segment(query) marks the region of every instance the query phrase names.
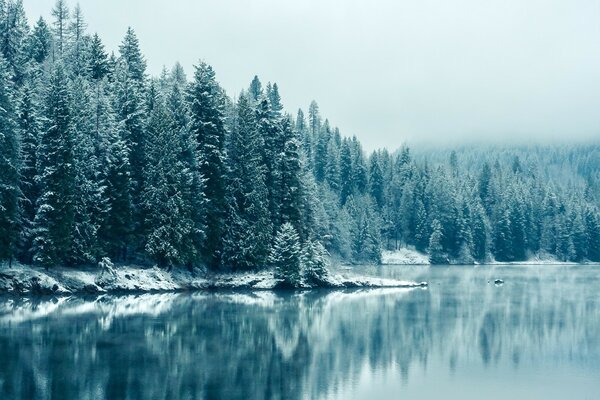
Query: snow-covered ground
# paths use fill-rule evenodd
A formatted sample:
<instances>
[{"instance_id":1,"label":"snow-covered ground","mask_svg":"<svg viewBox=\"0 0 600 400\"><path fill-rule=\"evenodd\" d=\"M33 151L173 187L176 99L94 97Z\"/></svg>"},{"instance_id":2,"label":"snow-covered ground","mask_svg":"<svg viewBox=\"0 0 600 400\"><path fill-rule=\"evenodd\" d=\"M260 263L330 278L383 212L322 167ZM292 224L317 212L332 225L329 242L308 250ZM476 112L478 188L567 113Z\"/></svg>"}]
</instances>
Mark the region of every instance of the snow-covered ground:
<instances>
[{"instance_id":1,"label":"snow-covered ground","mask_svg":"<svg viewBox=\"0 0 600 400\"><path fill-rule=\"evenodd\" d=\"M546 255L547 256L536 255L531 257L525 261L519 261L507 262L493 261L486 263L493 265L576 265L581 264L576 262L568 262L557 260L555 257Z\"/></svg>"},{"instance_id":2,"label":"snow-covered ground","mask_svg":"<svg viewBox=\"0 0 600 400\"><path fill-rule=\"evenodd\" d=\"M406 248L402 248L394 251L382 251L382 264L393 265L426 265L430 264L429 260L428 255L419 252L413 249Z\"/></svg>"},{"instance_id":3,"label":"snow-covered ground","mask_svg":"<svg viewBox=\"0 0 600 400\"><path fill-rule=\"evenodd\" d=\"M430 265L429 259L427 254L419 252L410 248L403 248L393 251L382 251L382 264L387 265ZM493 260L485 263L487 265L577 265L582 263L561 261L552 255L544 254L538 254L534 255L531 255L529 259L524 261L505 262L501 262ZM462 264L461 262L455 261L451 261L451 264Z\"/></svg>"},{"instance_id":4,"label":"snow-covered ground","mask_svg":"<svg viewBox=\"0 0 600 400\"><path fill-rule=\"evenodd\" d=\"M12 268L0 267L0 293L68 295L74 293L139 292L161 292L218 289L229 289L272 290L281 287L281 280L276 279L272 271L264 271L253 273L212 274L199 269L192 271L185 269L175 269L170 272L159 268L143 268L128 266L113 267L110 265L97 268L75 269L69 268L53 268L49 270L22 265L17 265ZM373 288L390 287L403 288L424 287L427 283L420 283L379 278L331 274L323 279L319 287L334 288ZM308 285L303 289L311 289Z\"/></svg>"}]
</instances>

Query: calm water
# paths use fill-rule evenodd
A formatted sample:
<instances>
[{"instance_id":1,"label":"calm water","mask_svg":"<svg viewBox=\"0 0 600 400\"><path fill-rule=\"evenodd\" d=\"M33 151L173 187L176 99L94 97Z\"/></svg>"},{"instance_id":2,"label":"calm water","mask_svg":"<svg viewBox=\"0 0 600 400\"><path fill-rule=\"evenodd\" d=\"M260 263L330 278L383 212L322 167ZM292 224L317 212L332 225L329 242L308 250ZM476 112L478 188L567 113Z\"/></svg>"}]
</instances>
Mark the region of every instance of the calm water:
<instances>
[{"instance_id":1,"label":"calm water","mask_svg":"<svg viewBox=\"0 0 600 400\"><path fill-rule=\"evenodd\" d=\"M600 267L587 266L499 267L387 267L361 267L361 273L429 281L428 290L321 291L305 293L206 293L55 299L0 299L0 399L387 399L439 398L450 399L600 399ZM493 278L505 279L504 286L493 285Z\"/></svg>"}]
</instances>

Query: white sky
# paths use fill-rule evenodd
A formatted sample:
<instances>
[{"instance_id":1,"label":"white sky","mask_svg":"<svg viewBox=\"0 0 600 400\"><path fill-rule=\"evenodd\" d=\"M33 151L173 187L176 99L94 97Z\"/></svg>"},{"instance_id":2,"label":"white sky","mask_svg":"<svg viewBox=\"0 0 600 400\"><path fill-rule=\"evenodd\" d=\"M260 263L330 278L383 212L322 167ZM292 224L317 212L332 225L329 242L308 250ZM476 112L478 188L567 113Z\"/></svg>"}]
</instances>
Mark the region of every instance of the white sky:
<instances>
[{"instance_id":1,"label":"white sky","mask_svg":"<svg viewBox=\"0 0 600 400\"><path fill-rule=\"evenodd\" d=\"M346 135L356 134L368 150L382 146L396 148L404 141L539 140L553 138L600 138L600 0L372 0L368 1L344 0L80 0L90 32L99 32L108 50L116 50L129 24L136 31L151 74L157 75L164 66L180 60L190 78L193 65L201 58L214 66L219 81L232 96L247 86L256 73L264 83L270 80L278 83L286 109L295 115L298 106L306 109L313 98L319 103L322 113ZM41 15L48 19L54 0L23 0L31 23Z\"/></svg>"}]
</instances>

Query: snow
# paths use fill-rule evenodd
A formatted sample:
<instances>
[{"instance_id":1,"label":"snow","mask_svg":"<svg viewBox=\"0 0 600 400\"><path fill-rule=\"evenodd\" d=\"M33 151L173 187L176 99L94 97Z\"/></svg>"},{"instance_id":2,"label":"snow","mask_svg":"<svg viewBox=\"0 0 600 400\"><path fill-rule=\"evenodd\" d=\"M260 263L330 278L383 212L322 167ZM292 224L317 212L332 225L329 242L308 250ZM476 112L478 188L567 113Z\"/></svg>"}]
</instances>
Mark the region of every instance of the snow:
<instances>
[{"instance_id":1,"label":"snow","mask_svg":"<svg viewBox=\"0 0 600 400\"><path fill-rule=\"evenodd\" d=\"M514 261L508 262L492 261L488 264L495 265L578 265L582 263L563 261L558 260L555 256L547 254L537 254L532 256L526 261Z\"/></svg>"},{"instance_id":2,"label":"snow","mask_svg":"<svg viewBox=\"0 0 600 400\"><path fill-rule=\"evenodd\" d=\"M382 264L391 265L430 265L428 255L409 248L402 248L394 251L382 251Z\"/></svg>"},{"instance_id":3,"label":"snow","mask_svg":"<svg viewBox=\"0 0 600 400\"><path fill-rule=\"evenodd\" d=\"M76 269L59 267L48 270L18 264L11 269L5 268L0 269L0 293L12 293L24 295L37 294L69 295L75 293L89 293L100 294L108 292L140 292L166 292L200 290L252 290L257 291L276 290L282 287L282 280L275 278L273 271L266 271L242 273L215 274L200 270L175 269L169 272L156 267L146 268L128 266ZM330 274L323 278L318 287L343 289L348 288L413 288L427 286L423 283L371 277L349 276L338 274ZM310 285L304 284L299 289L312 289Z\"/></svg>"}]
</instances>

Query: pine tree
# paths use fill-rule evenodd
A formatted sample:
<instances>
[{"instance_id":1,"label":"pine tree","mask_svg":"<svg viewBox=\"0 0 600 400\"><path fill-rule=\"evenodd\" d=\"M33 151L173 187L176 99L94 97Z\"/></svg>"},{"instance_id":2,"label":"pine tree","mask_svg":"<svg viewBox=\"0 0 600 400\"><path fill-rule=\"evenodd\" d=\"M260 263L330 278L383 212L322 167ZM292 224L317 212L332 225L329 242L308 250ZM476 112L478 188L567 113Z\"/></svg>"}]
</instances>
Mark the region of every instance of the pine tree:
<instances>
[{"instance_id":1,"label":"pine tree","mask_svg":"<svg viewBox=\"0 0 600 400\"><path fill-rule=\"evenodd\" d=\"M105 51L104 46L98 34L94 34L91 40L87 64L88 73L92 80L97 81L105 77L110 72L107 53Z\"/></svg>"},{"instance_id":2,"label":"pine tree","mask_svg":"<svg viewBox=\"0 0 600 400\"><path fill-rule=\"evenodd\" d=\"M189 87L187 96L191 115L191 131L196 137L200 162L200 171L205 180L205 196L209 200L204 210L205 214L203 218L206 224L206 239L204 243L204 254L213 268L219 265L222 254L222 243L227 204L225 197L225 181L226 177L224 148L225 140L225 134L222 92L215 79L214 70L207 64L202 62L195 68L194 79Z\"/></svg>"},{"instance_id":3,"label":"pine tree","mask_svg":"<svg viewBox=\"0 0 600 400\"><path fill-rule=\"evenodd\" d=\"M292 129L292 121L287 117L283 122L282 126L282 130L287 138L283 151L280 155L279 160L279 178L277 182L277 194L274 198L282 200L278 209L280 210L279 217L279 224L290 223L303 240L306 236L306 231L302 224L302 217L303 191L301 153L300 143L296 137L295 133Z\"/></svg>"},{"instance_id":4,"label":"pine tree","mask_svg":"<svg viewBox=\"0 0 600 400\"><path fill-rule=\"evenodd\" d=\"M329 264L328 259L329 254L322 244L318 240L310 239L312 240L307 240L302 250L301 262L302 262L304 277L304 282L310 285L319 286L326 280L329 274L328 267Z\"/></svg>"},{"instance_id":5,"label":"pine tree","mask_svg":"<svg viewBox=\"0 0 600 400\"><path fill-rule=\"evenodd\" d=\"M437 219L432 222L432 233L429 240L428 253L429 251L429 260L431 264L447 264L448 260L447 256L444 251L442 244L443 238L442 228L440 223Z\"/></svg>"},{"instance_id":6,"label":"pine tree","mask_svg":"<svg viewBox=\"0 0 600 400\"><path fill-rule=\"evenodd\" d=\"M124 62L127 69L127 75L135 81L142 82L145 80L146 62L141 52L139 45L139 41L134 31L131 27L128 27L125 37L119 47L120 60L121 58Z\"/></svg>"},{"instance_id":7,"label":"pine tree","mask_svg":"<svg viewBox=\"0 0 600 400\"><path fill-rule=\"evenodd\" d=\"M70 40L69 59L69 65L74 75L78 75L86 73L86 69L87 63L85 59L87 54L86 47L89 37L84 36L87 25L84 19L82 10L78 2L73 11L71 20L67 28L68 35Z\"/></svg>"},{"instance_id":8,"label":"pine tree","mask_svg":"<svg viewBox=\"0 0 600 400\"><path fill-rule=\"evenodd\" d=\"M37 200L40 194L39 182L36 178L37 174L37 155L41 133L41 125L39 111L39 100L33 82L27 82L22 88L17 107L17 119L21 140L20 190L21 194L22 215L21 216L21 231L20 258L26 262L31 262L31 251L33 236L33 225L36 209Z\"/></svg>"},{"instance_id":9,"label":"pine tree","mask_svg":"<svg viewBox=\"0 0 600 400\"><path fill-rule=\"evenodd\" d=\"M289 223L284 223L280 228L274 240L269 257L270 264L275 268L275 278L282 280L284 285L293 288L300 287L302 283L302 276L301 249L299 236L294 227Z\"/></svg>"},{"instance_id":10,"label":"pine tree","mask_svg":"<svg viewBox=\"0 0 600 400\"><path fill-rule=\"evenodd\" d=\"M494 253L497 261L510 261L514 260L514 255L512 247L512 236L510 216L508 209L502 209L500 213L499 219L496 221L494 243Z\"/></svg>"},{"instance_id":11,"label":"pine tree","mask_svg":"<svg viewBox=\"0 0 600 400\"><path fill-rule=\"evenodd\" d=\"M263 95L262 85L258 77L258 76L255 75L250 85L248 93L252 104L256 104L259 102Z\"/></svg>"},{"instance_id":12,"label":"pine tree","mask_svg":"<svg viewBox=\"0 0 600 400\"><path fill-rule=\"evenodd\" d=\"M4 16L1 26L0 48L5 61L7 64L13 80L18 84L22 84L24 79L27 59L27 39L29 32L29 26L24 9L22 0L10 0L6 6Z\"/></svg>"},{"instance_id":13,"label":"pine tree","mask_svg":"<svg viewBox=\"0 0 600 400\"><path fill-rule=\"evenodd\" d=\"M257 130L256 121L250 101L243 93L238 100L236 111L236 121L228 142L228 161L229 165L228 192L228 213L224 243L223 264L238 269L246 269L260 267L266 265L272 230L267 198L267 188L265 182L265 170L263 166L261 153L264 143Z\"/></svg>"},{"instance_id":14,"label":"pine tree","mask_svg":"<svg viewBox=\"0 0 600 400\"><path fill-rule=\"evenodd\" d=\"M55 40L55 46L53 55L55 60L61 58L66 51L67 43L68 24L68 20L70 13L67 4L65 0L56 0L55 5L51 13L55 19L53 24Z\"/></svg>"},{"instance_id":15,"label":"pine tree","mask_svg":"<svg viewBox=\"0 0 600 400\"><path fill-rule=\"evenodd\" d=\"M21 171L20 148L21 140L17 128L15 111L13 105L13 98L14 94L7 63L0 56L0 178L0 261L7 260L11 263L16 254L20 224L21 213L19 199L20 195L19 176Z\"/></svg>"},{"instance_id":16,"label":"pine tree","mask_svg":"<svg viewBox=\"0 0 600 400\"><path fill-rule=\"evenodd\" d=\"M107 168L106 187L108 212L100 231L100 235L103 245L110 257L117 260L122 261L127 259L131 245L131 237L133 229L133 208L131 194L131 182L130 175L131 167L129 161L129 147L125 138L126 134L123 122L106 132L110 142L107 152Z\"/></svg>"},{"instance_id":17,"label":"pine tree","mask_svg":"<svg viewBox=\"0 0 600 400\"><path fill-rule=\"evenodd\" d=\"M415 239L415 246L417 250L422 252L426 250L428 246L430 237L429 228L427 222L427 213L424 204L419 198L416 203L416 216Z\"/></svg>"},{"instance_id":18,"label":"pine tree","mask_svg":"<svg viewBox=\"0 0 600 400\"><path fill-rule=\"evenodd\" d=\"M472 213L471 228L473 243L473 256L477 261L482 262L486 259L488 251L488 235L486 226L485 211L481 205L478 202L473 209Z\"/></svg>"},{"instance_id":19,"label":"pine tree","mask_svg":"<svg viewBox=\"0 0 600 400\"><path fill-rule=\"evenodd\" d=\"M380 210L384 203L384 189L383 174L379 163L379 159L378 155L375 151L370 157L369 180L369 192L372 197Z\"/></svg>"},{"instance_id":20,"label":"pine tree","mask_svg":"<svg viewBox=\"0 0 600 400\"><path fill-rule=\"evenodd\" d=\"M146 160L145 107L143 82L139 81L126 61L126 57L122 56L117 63L114 74L113 101L113 106L116 112L116 118L120 133L127 147L127 164L130 169L128 173L130 184L129 195L131 199L134 225L132 231L133 236L129 236L137 247L141 245L142 230L141 226L145 218L142 205L142 194L144 186L144 171Z\"/></svg>"},{"instance_id":21,"label":"pine tree","mask_svg":"<svg viewBox=\"0 0 600 400\"><path fill-rule=\"evenodd\" d=\"M52 51L52 33L44 19L40 17L34 26L33 31L28 40L28 57L32 59L39 64L44 63Z\"/></svg>"},{"instance_id":22,"label":"pine tree","mask_svg":"<svg viewBox=\"0 0 600 400\"><path fill-rule=\"evenodd\" d=\"M79 76L71 84L71 97L70 114L74 139L74 169L75 177L74 200L74 222L73 241L69 261L75 264L80 263L95 264L103 254L98 234L107 210L104 193L105 187L105 172L101 160L105 153L97 150L105 144L95 142L101 139L95 131L92 89L89 85L88 81Z\"/></svg>"},{"instance_id":23,"label":"pine tree","mask_svg":"<svg viewBox=\"0 0 600 400\"><path fill-rule=\"evenodd\" d=\"M60 63L55 66L50 79L46 101L44 129L40 142L38 161L39 178L41 183L41 194L38 200L37 211L34 223L35 236L34 243L34 262L47 267L66 261L71 249L73 237L75 208L74 207L75 182L74 157L74 135L69 107L70 101L65 71Z\"/></svg>"},{"instance_id":24,"label":"pine tree","mask_svg":"<svg viewBox=\"0 0 600 400\"><path fill-rule=\"evenodd\" d=\"M146 170L144 193L144 203L146 219L145 224L146 230L145 251L161 267L170 268L174 265L192 265L198 258L195 236L199 234L197 221L194 220L194 206L202 206L202 204L192 204L192 196L202 196L202 193L196 193L198 179L195 161L184 156L191 146L189 142L192 137L187 129L187 124L178 117L184 117L180 108L183 104L179 90L176 85L170 95L169 103L160 95L155 99L148 121L148 166Z\"/></svg>"},{"instance_id":25,"label":"pine tree","mask_svg":"<svg viewBox=\"0 0 600 400\"><path fill-rule=\"evenodd\" d=\"M340 191L340 203L343 207L348 197L354 193L353 165L351 152L349 140L345 139L342 143L340 154L340 159L339 163L340 167L340 182L341 186Z\"/></svg>"},{"instance_id":26,"label":"pine tree","mask_svg":"<svg viewBox=\"0 0 600 400\"><path fill-rule=\"evenodd\" d=\"M596 262L600 261L600 215L597 210L593 209L592 207L588 207L585 211L585 226L587 241L587 256L590 261Z\"/></svg>"}]
</instances>

